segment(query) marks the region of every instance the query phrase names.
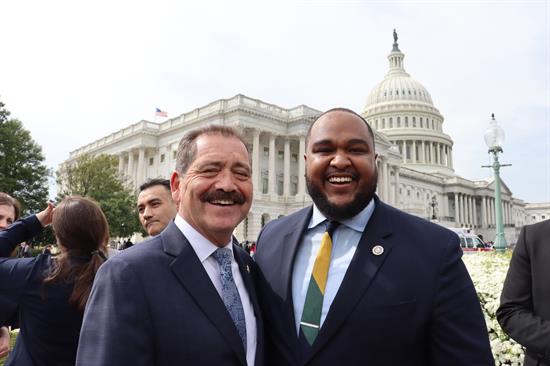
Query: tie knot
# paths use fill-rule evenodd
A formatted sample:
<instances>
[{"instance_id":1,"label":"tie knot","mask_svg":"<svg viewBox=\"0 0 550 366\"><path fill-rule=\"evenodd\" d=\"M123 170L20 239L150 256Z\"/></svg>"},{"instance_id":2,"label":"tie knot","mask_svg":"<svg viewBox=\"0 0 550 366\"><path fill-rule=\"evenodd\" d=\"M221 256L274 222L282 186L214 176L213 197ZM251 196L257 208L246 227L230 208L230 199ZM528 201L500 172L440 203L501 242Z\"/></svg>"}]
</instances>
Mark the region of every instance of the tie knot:
<instances>
[{"instance_id":1,"label":"tie knot","mask_svg":"<svg viewBox=\"0 0 550 366\"><path fill-rule=\"evenodd\" d=\"M228 248L219 248L211 255L215 258L219 265L223 267L224 266L228 264L226 263L231 263L231 250Z\"/></svg>"},{"instance_id":2,"label":"tie knot","mask_svg":"<svg viewBox=\"0 0 550 366\"><path fill-rule=\"evenodd\" d=\"M326 227L326 232L332 237L333 234L335 230L340 224L340 222L331 220L327 222Z\"/></svg>"}]
</instances>

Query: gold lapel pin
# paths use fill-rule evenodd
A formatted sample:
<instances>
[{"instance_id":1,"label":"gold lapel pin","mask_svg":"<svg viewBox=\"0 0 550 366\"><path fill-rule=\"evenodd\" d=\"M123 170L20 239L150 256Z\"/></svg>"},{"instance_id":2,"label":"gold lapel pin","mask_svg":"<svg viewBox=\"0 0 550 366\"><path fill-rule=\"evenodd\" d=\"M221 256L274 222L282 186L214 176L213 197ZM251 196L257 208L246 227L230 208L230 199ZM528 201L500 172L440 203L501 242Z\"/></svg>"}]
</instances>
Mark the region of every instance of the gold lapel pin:
<instances>
[{"instance_id":1,"label":"gold lapel pin","mask_svg":"<svg viewBox=\"0 0 550 366\"><path fill-rule=\"evenodd\" d=\"M384 248L380 245L375 245L372 249L372 253L377 256L379 256L383 254L384 252Z\"/></svg>"}]
</instances>

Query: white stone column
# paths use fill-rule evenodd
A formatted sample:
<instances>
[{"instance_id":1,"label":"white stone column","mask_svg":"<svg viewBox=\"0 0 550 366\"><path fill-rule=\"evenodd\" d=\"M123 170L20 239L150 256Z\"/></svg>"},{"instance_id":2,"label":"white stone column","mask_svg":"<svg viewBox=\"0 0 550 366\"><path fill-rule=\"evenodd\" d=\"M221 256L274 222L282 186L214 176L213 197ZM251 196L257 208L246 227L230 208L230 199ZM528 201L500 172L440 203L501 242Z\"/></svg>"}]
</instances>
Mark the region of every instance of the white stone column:
<instances>
[{"instance_id":1,"label":"white stone column","mask_svg":"<svg viewBox=\"0 0 550 366\"><path fill-rule=\"evenodd\" d=\"M452 170L453 166L452 153L452 149L453 148L449 147L449 166Z\"/></svg>"},{"instance_id":2,"label":"white stone column","mask_svg":"<svg viewBox=\"0 0 550 366\"><path fill-rule=\"evenodd\" d=\"M259 179L261 175L260 168L260 144L259 146L260 130L254 130L253 133L252 161L252 180L253 186L255 191L260 192L261 190L261 183Z\"/></svg>"},{"instance_id":3,"label":"white stone column","mask_svg":"<svg viewBox=\"0 0 550 366\"><path fill-rule=\"evenodd\" d=\"M443 209L443 213L442 211L444 217L448 217L450 216L449 203L449 198L448 194L444 193L442 195Z\"/></svg>"},{"instance_id":4,"label":"white stone column","mask_svg":"<svg viewBox=\"0 0 550 366\"><path fill-rule=\"evenodd\" d=\"M471 223L471 214L470 199L469 195L465 194L464 198L465 202L465 209L466 213L465 215L466 219L465 222L466 226L469 226Z\"/></svg>"},{"instance_id":5,"label":"white stone column","mask_svg":"<svg viewBox=\"0 0 550 366\"><path fill-rule=\"evenodd\" d=\"M473 196L470 195L469 198L469 202L470 224L473 228L474 224L474 206L473 208L474 204Z\"/></svg>"},{"instance_id":6,"label":"white stone column","mask_svg":"<svg viewBox=\"0 0 550 366\"><path fill-rule=\"evenodd\" d=\"M299 139L299 158L298 156L299 161L298 168L299 166L298 173L298 195L302 197L305 193L305 162L304 158L305 152L305 136L300 136Z\"/></svg>"},{"instance_id":7,"label":"white stone column","mask_svg":"<svg viewBox=\"0 0 550 366\"><path fill-rule=\"evenodd\" d=\"M121 154L118 154L118 171L119 173L123 173L124 159L123 153L119 153Z\"/></svg>"},{"instance_id":8,"label":"white stone column","mask_svg":"<svg viewBox=\"0 0 550 366\"><path fill-rule=\"evenodd\" d=\"M474 227L477 227L478 225L477 214L476 199L474 195L473 197L473 223Z\"/></svg>"},{"instance_id":9,"label":"white stone column","mask_svg":"<svg viewBox=\"0 0 550 366\"><path fill-rule=\"evenodd\" d=\"M459 193L455 192L455 223L456 223L458 227L460 223L460 203L458 198L458 194Z\"/></svg>"},{"instance_id":10,"label":"white stone column","mask_svg":"<svg viewBox=\"0 0 550 366\"><path fill-rule=\"evenodd\" d=\"M434 142L430 142L430 164L435 164L434 147Z\"/></svg>"},{"instance_id":11,"label":"white stone column","mask_svg":"<svg viewBox=\"0 0 550 366\"><path fill-rule=\"evenodd\" d=\"M468 210L466 206L466 196L463 192L460 196L462 197L462 220L463 226L466 226L468 222ZM438 151L439 153L439 148ZM439 162L439 159L438 160Z\"/></svg>"},{"instance_id":12,"label":"white stone column","mask_svg":"<svg viewBox=\"0 0 550 366\"><path fill-rule=\"evenodd\" d=\"M465 227L468 221L468 211L466 205L466 194L462 193L460 196L462 197L462 223Z\"/></svg>"},{"instance_id":13,"label":"white stone column","mask_svg":"<svg viewBox=\"0 0 550 366\"><path fill-rule=\"evenodd\" d=\"M487 204L485 196L482 196L481 205L481 226L482 228L486 228L488 226L487 223L487 209L486 204Z\"/></svg>"},{"instance_id":14,"label":"white stone column","mask_svg":"<svg viewBox=\"0 0 550 366\"><path fill-rule=\"evenodd\" d=\"M276 153L275 148L275 141L276 137L273 133L269 137L269 160L268 183L268 192L272 195L277 195L276 183L275 160Z\"/></svg>"},{"instance_id":15,"label":"white stone column","mask_svg":"<svg viewBox=\"0 0 550 366\"><path fill-rule=\"evenodd\" d=\"M412 163L417 163L416 145L416 141L414 139L412 142L412 147L411 145L412 151Z\"/></svg>"},{"instance_id":16,"label":"white stone column","mask_svg":"<svg viewBox=\"0 0 550 366\"><path fill-rule=\"evenodd\" d=\"M406 163L407 156L407 152L406 150L407 144L405 140L403 141L402 142L402 153L403 163Z\"/></svg>"},{"instance_id":17,"label":"white stone column","mask_svg":"<svg viewBox=\"0 0 550 366\"><path fill-rule=\"evenodd\" d=\"M400 184L399 167L397 166L394 167L395 177L395 200L394 204L397 208L399 206L400 202L400 193L399 195Z\"/></svg>"},{"instance_id":18,"label":"white stone column","mask_svg":"<svg viewBox=\"0 0 550 366\"><path fill-rule=\"evenodd\" d=\"M153 169L154 173L153 177L161 175L159 171L160 163L160 150L157 148L156 147L153 151Z\"/></svg>"},{"instance_id":19,"label":"white stone column","mask_svg":"<svg viewBox=\"0 0 550 366\"><path fill-rule=\"evenodd\" d=\"M469 201L469 196L465 194L463 197L464 201L464 212L465 210L464 219L465 226L468 226L470 222L471 217L470 219Z\"/></svg>"},{"instance_id":20,"label":"white stone column","mask_svg":"<svg viewBox=\"0 0 550 366\"><path fill-rule=\"evenodd\" d=\"M136 187L143 183L144 179L145 165L145 148L141 147L140 146L138 153L138 161L137 172L136 183Z\"/></svg>"},{"instance_id":21,"label":"white stone column","mask_svg":"<svg viewBox=\"0 0 550 366\"><path fill-rule=\"evenodd\" d=\"M290 138L285 136L284 141L284 158L283 181L283 195L287 198L290 194Z\"/></svg>"},{"instance_id":22,"label":"white stone column","mask_svg":"<svg viewBox=\"0 0 550 366\"><path fill-rule=\"evenodd\" d=\"M385 200L388 204L390 201L390 188L389 175L390 177L389 170L389 164L387 163L387 159L383 159L383 166L384 188L384 194Z\"/></svg>"},{"instance_id":23,"label":"white stone column","mask_svg":"<svg viewBox=\"0 0 550 366\"><path fill-rule=\"evenodd\" d=\"M383 184L383 174L382 159L384 159L380 156L379 155L376 161L375 161L377 173L377 186L376 193L381 200L385 202L384 194L384 190L385 188Z\"/></svg>"},{"instance_id":24,"label":"white stone column","mask_svg":"<svg viewBox=\"0 0 550 366\"><path fill-rule=\"evenodd\" d=\"M425 142L423 139L421 142L421 150L422 148L421 155L421 162L422 164L426 164L426 155Z\"/></svg>"},{"instance_id":25,"label":"white stone column","mask_svg":"<svg viewBox=\"0 0 550 366\"><path fill-rule=\"evenodd\" d=\"M128 159L128 166L127 175L129 179L131 179L134 184L135 184L136 180L134 174L134 154L132 150L130 150L128 154L129 154Z\"/></svg>"}]
</instances>

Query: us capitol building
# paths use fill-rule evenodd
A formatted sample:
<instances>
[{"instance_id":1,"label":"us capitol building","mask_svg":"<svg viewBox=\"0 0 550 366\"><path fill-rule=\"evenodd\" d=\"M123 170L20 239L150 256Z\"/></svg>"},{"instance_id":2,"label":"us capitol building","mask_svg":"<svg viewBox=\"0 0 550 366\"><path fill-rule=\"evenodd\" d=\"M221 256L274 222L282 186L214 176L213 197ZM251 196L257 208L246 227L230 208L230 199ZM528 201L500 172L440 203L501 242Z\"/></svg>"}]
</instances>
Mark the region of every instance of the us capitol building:
<instances>
[{"instance_id":1,"label":"us capitol building","mask_svg":"<svg viewBox=\"0 0 550 366\"><path fill-rule=\"evenodd\" d=\"M187 130L210 124L220 124L235 127L243 133L252 155L254 202L247 218L236 228L235 235L240 240L255 240L263 225L271 220L295 211L309 204L311 200L306 191L304 154L306 134L309 126L322 111L303 105L288 109L239 94L231 98L218 100L160 123L142 120L71 152L70 157L64 164L69 164L82 153L118 155L119 169L137 187L148 178L169 177L175 166L175 158L179 141ZM494 179L471 180L458 176L453 170L453 139L443 131L444 117L435 106L427 89L406 72L403 63L405 55L401 52L395 35L393 49L388 56L389 70L383 80L373 88L368 97L362 114L375 132L375 144L378 155L378 195L384 201L414 215L435 221L446 227L467 227L489 239L494 239L495 221ZM514 243L522 225L550 218L550 204L529 204L513 196L511 191L503 181L501 187L506 240L510 243Z\"/></svg>"}]
</instances>

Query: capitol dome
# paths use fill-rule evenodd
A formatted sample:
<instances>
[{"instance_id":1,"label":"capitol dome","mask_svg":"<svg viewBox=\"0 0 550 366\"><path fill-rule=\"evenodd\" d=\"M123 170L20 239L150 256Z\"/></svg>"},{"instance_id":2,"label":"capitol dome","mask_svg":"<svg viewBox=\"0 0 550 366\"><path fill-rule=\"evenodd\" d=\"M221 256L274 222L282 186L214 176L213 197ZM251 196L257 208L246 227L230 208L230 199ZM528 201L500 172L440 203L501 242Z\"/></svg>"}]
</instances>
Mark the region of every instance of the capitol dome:
<instances>
[{"instance_id":1,"label":"capitol dome","mask_svg":"<svg viewBox=\"0 0 550 366\"><path fill-rule=\"evenodd\" d=\"M413 79L403 70L402 75L389 75L381 82L373 88L367 99L366 107L367 106L380 103L398 101L415 101L428 104L433 106L432 98L426 88L417 81Z\"/></svg>"},{"instance_id":2,"label":"capitol dome","mask_svg":"<svg viewBox=\"0 0 550 366\"><path fill-rule=\"evenodd\" d=\"M405 55L400 51L397 41L397 35L394 30L394 41L392 51L388 56L389 70L382 81L375 86L369 94L362 114L373 129L384 134L391 143L397 147L402 155L403 163L408 167L420 171L430 173L441 173L445 175L452 175L454 171L452 164L452 147L453 143L450 137L443 132L443 123L444 119L439 110L435 107L430 94L422 84L415 80L405 71L403 63Z\"/></svg>"}]
</instances>

